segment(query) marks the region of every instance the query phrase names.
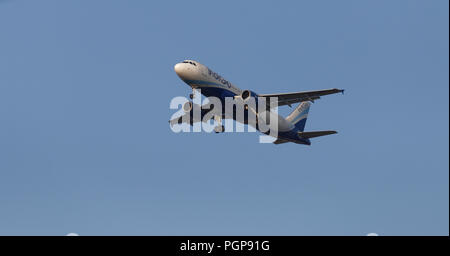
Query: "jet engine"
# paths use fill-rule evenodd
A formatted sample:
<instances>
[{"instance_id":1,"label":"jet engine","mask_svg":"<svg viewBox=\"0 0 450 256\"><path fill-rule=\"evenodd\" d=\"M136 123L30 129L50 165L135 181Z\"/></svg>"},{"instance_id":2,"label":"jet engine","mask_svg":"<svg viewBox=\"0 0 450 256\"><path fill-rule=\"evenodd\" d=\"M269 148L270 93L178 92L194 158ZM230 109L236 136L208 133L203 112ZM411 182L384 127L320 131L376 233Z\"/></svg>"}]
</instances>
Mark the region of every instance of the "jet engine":
<instances>
[{"instance_id":1,"label":"jet engine","mask_svg":"<svg viewBox=\"0 0 450 256\"><path fill-rule=\"evenodd\" d=\"M257 106L258 97L257 99L258 95L254 92L249 90L244 90L239 96L239 98L243 101L245 110L248 110L248 104L252 105L252 103L248 102L250 98L255 98L255 102Z\"/></svg>"},{"instance_id":2,"label":"jet engine","mask_svg":"<svg viewBox=\"0 0 450 256\"><path fill-rule=\"evenodd\" d=\"M247 101L252 95L252 92L249 90L244 90L243 92L242 90L241 97L243 101Z\"/></svg>"}]
</instances>

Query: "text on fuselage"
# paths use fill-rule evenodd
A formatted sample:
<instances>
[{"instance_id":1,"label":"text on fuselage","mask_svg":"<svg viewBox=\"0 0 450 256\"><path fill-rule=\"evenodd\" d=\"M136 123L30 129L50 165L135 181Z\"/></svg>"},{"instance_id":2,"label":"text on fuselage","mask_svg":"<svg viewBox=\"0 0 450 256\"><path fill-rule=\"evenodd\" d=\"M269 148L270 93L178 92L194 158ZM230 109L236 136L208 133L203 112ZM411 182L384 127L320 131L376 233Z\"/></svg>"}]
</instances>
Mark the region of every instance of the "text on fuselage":
<instances>
[{"instance_id":1,"label":"text on fuselage","mask_svg":"<svg viewBox=\"0 0 450 256\"><path fill-rule=\"evenodd\" d=\"M213 77L218 81L227 86L229 87L227 88L231 88L231 83L229 82L218 74L208 68L208 71L209 75Z\"/></svg>"}]
</instances>

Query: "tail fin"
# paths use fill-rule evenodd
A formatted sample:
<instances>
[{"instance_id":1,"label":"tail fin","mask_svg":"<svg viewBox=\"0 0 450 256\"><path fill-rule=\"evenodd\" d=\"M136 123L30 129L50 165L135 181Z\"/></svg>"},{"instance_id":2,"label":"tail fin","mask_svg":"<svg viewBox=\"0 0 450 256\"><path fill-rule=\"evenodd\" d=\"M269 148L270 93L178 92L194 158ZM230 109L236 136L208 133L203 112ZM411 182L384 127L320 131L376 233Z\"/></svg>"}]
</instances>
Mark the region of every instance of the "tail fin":
<instances>
[{"instance_id":1,"label":"tail fin","mask_svg":"<svg viewBox=\"0 0 450 256\"><path fill-rule=\"evenodd\" d=\"M303 102L285 119L295 125L299 130L300 131L304 131L305 126L309 111L311 103L309 102Z\"/></svg>"}]
</instances>

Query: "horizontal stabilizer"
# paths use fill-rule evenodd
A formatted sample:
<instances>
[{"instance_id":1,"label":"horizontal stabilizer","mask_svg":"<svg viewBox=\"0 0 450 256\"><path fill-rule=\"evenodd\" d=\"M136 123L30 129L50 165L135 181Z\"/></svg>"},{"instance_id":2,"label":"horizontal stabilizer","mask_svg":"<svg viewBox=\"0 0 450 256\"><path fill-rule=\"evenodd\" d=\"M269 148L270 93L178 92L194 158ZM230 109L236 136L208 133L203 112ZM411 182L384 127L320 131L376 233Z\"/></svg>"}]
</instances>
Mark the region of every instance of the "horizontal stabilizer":
<instances>
[{"instance_id":1,"label":"horizontal stabilizer","mask_svg":"<svg viewBox=\"0 0 450 256\"><path fill-rule=\"evenodd\" d=\"M281 139L278 139L273 142L275 144L281 144L289 142L289 141Z\"/></svg>"},{"instance_id":2,"label":"horizontal stabilizer","mask_svg":"<svg viewBox=\"0 0 450 256\"><path fill-rule=\"evenodd\" d=\"M305 139L311 138L323 136L328 135L335 134L338 132L334 131L312 131L308 132L298 132L298 135L303 138L307 138Z\"/></svg>"}]
</instances>

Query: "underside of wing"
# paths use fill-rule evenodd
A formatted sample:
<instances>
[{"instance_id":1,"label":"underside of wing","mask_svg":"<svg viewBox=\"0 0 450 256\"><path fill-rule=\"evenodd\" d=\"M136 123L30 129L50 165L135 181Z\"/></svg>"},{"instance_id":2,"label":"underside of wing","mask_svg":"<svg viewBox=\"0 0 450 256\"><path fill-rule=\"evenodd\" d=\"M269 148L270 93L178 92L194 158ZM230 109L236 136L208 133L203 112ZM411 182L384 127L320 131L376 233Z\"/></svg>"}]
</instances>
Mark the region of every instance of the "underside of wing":
<instances>
[{"instance_id":1,"label":"underside of wing","mask_svg":"<svg viewBox=\"0 0 450 256\"><path fill-rule=\"evenodd\" d=\"M278 106L289 105L300 102L307 101L313 101L318 99L322 96L338 93L343 93L344 91L345 90L333 88L335 89L329 89L313 91L296 92L292 93L270 94L262 94L257 96L261 97L265 97L266 98L266 102L269 103L270 97L276 97L278 98L277 102Z\"/></svg>"}]
</instances>

